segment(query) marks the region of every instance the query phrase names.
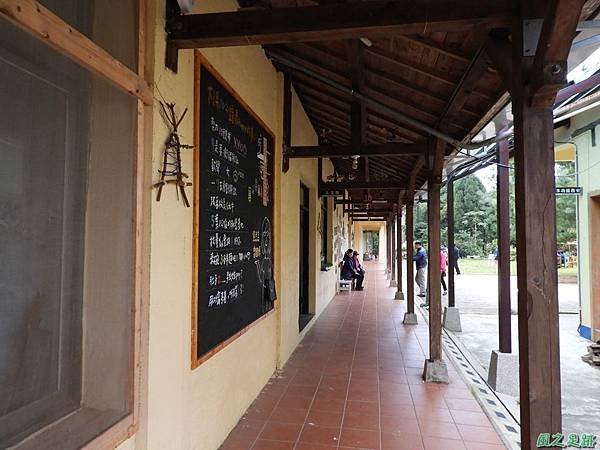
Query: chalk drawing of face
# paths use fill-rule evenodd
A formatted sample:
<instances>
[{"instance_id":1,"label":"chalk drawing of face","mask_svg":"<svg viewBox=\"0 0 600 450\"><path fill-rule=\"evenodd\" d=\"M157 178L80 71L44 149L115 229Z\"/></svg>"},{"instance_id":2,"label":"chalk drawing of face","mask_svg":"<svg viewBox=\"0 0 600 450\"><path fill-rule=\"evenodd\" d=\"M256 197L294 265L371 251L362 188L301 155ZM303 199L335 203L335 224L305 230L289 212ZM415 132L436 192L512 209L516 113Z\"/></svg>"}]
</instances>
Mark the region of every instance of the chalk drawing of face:
<instances>
[{"instance_id":1,"label":"chalk drawing of face","mask_svg":"<svg viewBox=\"0 0 600 450\"><path fill-rule=\"evenodd\" d=\"M254 262L256 265L258 278L261 283L265 280L271 278L272 250L271 227L270 220L265 216L261 225L260 238L261 258Z\"/></svg>"}]
</instances>

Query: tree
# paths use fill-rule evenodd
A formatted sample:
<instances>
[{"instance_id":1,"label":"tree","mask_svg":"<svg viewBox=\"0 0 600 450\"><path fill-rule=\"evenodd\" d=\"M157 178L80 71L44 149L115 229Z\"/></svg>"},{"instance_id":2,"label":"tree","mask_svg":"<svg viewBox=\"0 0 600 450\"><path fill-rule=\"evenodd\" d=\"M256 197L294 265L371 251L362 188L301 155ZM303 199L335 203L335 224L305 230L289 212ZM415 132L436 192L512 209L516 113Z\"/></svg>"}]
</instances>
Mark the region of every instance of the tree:
<instances>
[{"instance_id":1,"label":"tree","mask_svg":"<svg viewBox=\"0 0 600 450\"><path fill-rule=\"evenodd\" d=\"M567 243L575 241L577 236L576 215L576 211L577 197L566 195L556 195L556 220L557 242L558 247L566 247ZM555 164L556 180L556 185L560 187L572 186L576 186L575 166L574 162L558 162Z\"/></svg>"}]
</instances>

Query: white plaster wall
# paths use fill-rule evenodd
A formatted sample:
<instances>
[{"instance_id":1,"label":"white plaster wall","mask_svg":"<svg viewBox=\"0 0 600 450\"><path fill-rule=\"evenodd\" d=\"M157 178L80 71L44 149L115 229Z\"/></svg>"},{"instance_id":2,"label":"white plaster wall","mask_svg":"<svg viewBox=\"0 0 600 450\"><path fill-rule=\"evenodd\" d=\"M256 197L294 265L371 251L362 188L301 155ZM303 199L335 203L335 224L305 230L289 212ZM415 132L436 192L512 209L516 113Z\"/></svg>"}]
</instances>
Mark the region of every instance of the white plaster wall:
<instances>
[{"instance_id":1,"label":"white plaster wall","mask_svg":"<svg viewBox=\"0 0 600 450\"><path fill-rule=\"evenodd\" d=\"M574 142L576 146L579 177L579 184L582 188L582 195L578 197L578 206L579 216L578 221L579 249L578 259L580 278L581 308L582 324L588 327L592 327L591 292L592 281L590 270L591 257L599 257L590 251L590 233L600 233L600 230L590 230L589 203L589 193L600 194L600 127L596 127L597 147L592 147L591 132L589 131L571 139L571 134L578 129L600 118L600 106L577 116L571 118L571 123L568 129L561 128L557 132L557 140Z\"/></svg>"}]
</instances>

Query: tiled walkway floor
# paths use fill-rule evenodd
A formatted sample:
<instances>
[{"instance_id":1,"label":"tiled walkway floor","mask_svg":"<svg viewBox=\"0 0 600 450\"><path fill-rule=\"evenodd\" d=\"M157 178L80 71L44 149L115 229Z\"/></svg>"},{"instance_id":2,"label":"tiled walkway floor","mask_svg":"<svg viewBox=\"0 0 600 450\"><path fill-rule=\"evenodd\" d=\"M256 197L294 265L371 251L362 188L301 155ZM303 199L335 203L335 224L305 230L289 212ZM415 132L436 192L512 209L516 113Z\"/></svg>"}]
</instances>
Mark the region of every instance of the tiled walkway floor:
<instances>
[{"instance_id":1,"label":"tiled walkway floor","mask_svg":"<svg viewBox=\"0 0 600 450\"><path fill-rule=\"evenodd\" d=\"M381 269L373 264L367 270L366 289L361 292L343 293L335 297L319 318L277 377L273 377L222 446L222 450L303 450L354 449L498 450L504 448L488 419L449 363L451 383L447 385L423 384L421 377L425 356L428 352L426 325L404 326L402 322L406 302L392 301L395 289L390 289Z\"/></svg>"}]
</instances>

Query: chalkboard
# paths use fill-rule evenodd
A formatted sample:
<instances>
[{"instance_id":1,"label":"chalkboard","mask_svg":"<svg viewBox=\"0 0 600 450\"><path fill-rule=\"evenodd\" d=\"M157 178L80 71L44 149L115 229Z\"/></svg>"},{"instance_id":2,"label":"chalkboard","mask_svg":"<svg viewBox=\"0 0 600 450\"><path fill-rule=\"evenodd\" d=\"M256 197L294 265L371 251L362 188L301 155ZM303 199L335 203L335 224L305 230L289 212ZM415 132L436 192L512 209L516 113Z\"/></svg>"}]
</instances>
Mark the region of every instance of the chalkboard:
<instances>
[{"instance_id":1,"label":"chalkboard","mask_svg":"<svg viewBox=\"0 0 600 450\"><path fill-rule=\"evenodd\" d=\"M194 366L209 357L238 335L247 327L272 309L276 294L273 279L273 260L272 249L273 227L273 162L274 140L272 133L231 88L202 57L197 56L196 71L196 129L195 192L194 287L192 361Z\"/></svg>"}]
</instances>

